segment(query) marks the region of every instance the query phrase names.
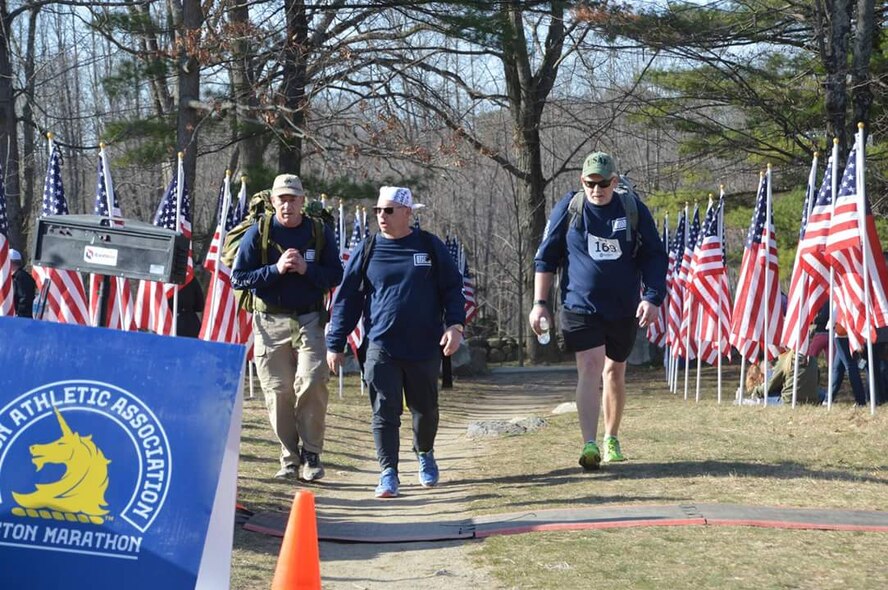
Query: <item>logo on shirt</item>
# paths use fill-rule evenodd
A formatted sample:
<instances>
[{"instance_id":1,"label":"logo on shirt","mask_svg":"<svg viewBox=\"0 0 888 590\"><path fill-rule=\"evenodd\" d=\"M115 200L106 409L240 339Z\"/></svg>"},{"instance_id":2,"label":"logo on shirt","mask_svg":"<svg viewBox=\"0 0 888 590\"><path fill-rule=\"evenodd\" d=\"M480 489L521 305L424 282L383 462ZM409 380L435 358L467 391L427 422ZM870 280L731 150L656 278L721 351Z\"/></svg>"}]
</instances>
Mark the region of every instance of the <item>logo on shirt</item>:
<instances>
[{"instance_id":1,"label":"logo on shirt","mask_svg":"<svg viewBox=\"0 0 888 590\"><path fill-rule=\"evenodd\" d=\"M431 266L432 264L429 254L425 253L415 253L413 256L414 262L414 266Z\"/></svg>"},{"instance_id":2,"label":"logo on shirt","mask_svg":"<svg viewBox=\"0 0 888 590\"><path fill-rule=\"evenodd\" d=\"M626 229L627 225L627 221L626 217L621 217L613 220L613 232L617 232Z\"/></svg>"},{"instance_id":3,"label":"logo on shirt","mask_svg":"<svg viewBox=\"0 0 888 590\"><path fill-rule=\"evenodd\" d=\"M304 255L304 258L306 262L314 262L316 257L316 251L313 249L307 249Z\"/></svg>"}]
</instances>

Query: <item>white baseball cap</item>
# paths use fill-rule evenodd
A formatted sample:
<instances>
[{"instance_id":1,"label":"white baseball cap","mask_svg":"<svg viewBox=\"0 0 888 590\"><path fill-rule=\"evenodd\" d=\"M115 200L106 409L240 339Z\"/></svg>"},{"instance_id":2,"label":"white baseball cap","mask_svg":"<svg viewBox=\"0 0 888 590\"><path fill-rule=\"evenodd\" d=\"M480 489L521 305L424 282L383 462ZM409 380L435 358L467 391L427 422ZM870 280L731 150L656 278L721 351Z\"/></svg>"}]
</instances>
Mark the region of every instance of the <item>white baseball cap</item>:
<instances>
[{"instance_id":1,"label":"white baseball cap","mask_svg":"<svg viewBox=\"0 0 888 590\"><path fill-rule=\"evenodd\" d=\"M425 207L426 205L415 203L413 199L412 193L408 188L400 187L384 186L380 188L378 200L378 205L387 202L392 202L414 210Z\"/></svg>"}]
</instances>

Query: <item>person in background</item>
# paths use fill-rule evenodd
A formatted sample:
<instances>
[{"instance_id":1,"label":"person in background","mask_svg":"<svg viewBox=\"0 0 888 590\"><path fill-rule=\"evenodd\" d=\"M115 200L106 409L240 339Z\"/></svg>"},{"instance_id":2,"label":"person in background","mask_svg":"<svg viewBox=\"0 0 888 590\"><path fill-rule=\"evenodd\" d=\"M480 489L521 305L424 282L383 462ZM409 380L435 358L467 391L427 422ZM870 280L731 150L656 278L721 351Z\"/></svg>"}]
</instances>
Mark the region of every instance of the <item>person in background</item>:
<instances>
[{"instance_id":1,"label":"person in background","mask_svg":"<svg viewBox=\"0 0 888 590\"><path fill-rule=\"evenodd\" d=\"M784 404L792 404L793 376L795 365L795 353L791 350L786 350L778 356L773 370L769 375L769 380L767 391L769 397L779 396ZM819 373L816 359L803 355L799 360L799 374L796 389L796 402L817 404L823 401L818 388L818 379ZM751 398L762 399L764 392L763 377L759 369L759 382L750 392ZM758 368L758 365L752 365L750 369L754 367Z\"/></svg>"},{"instance_id":2,"label":"person in background","mask_svg":"<svg viewBox=\"0 0 888 590\"><path fill-rule=\"evenodd\" d=\"M176 336L185 337L197 338L199 334L201 325L201 320L198 314L204 311L204 294L196 275L193 279L178 291L177 312L177 327ZM172 294L169 298L170 309L172 309Z\"/></svg>"},{"instance_id":3,"label":"person in background","mask_svg":"<svg viewBox=\"0 0 888 590\"><path fill-rule=\"evenodd\" d=\"M13 297L15 316L29 318L33 317L33 305L36 294L36 284L33 278L24 268L22 256L18 250L9 249L9 259L11 264L13 285Z\"/></svg>"},{"instance_id":4,"label":"person in background","mask_svg":"<svg viewBox=\"0 0 888 590\"><path fill-rule=\"evenodd\" d=\"M845 372L847 371L855 404L862 406L866 405L866 396L858 365L850 350L850 346L847 331L841 323L836 323L835 330L835 348L832 366L832 381L830 385L832 400L836 399L843 381Z\"/></svg>"}]
</instances>

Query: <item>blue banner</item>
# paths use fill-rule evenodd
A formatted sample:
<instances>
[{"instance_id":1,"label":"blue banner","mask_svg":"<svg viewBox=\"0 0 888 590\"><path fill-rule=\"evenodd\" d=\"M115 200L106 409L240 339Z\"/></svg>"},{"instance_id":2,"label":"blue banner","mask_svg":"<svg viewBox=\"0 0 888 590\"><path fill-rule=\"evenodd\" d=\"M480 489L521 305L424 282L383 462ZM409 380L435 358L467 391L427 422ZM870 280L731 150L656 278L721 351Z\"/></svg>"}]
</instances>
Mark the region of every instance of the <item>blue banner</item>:
<instances>
[{"instance_id":1,"label":"blue banner","mask_svg":"<svg viewBox=\"0 0 888 590\"><path fill-rule=\"evenodd\" d=\"M0 587L14 589L195 589L218 493L230 500L235 483L230 472L220 481L223 459L232 466L230 439L238 435L244 347L140 333L66 325L15 318L0 318ZM234 504L227 507L233 517Z\"/></svg>"}]
</instances>

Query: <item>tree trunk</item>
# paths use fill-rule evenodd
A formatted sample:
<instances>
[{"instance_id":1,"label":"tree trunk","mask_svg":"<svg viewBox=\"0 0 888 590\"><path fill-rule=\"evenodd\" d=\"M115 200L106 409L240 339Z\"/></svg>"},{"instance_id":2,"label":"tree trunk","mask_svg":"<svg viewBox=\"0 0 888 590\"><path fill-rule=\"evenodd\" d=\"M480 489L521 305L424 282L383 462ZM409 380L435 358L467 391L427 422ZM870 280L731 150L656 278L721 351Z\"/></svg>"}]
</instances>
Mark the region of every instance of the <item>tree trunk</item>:
<instances>
[{"instance_id":1,"label":"tree trunk","mask_svg":"<svg viewBox=\"0 0 888 590\"><path fill-rule=\"evenodd\" d=\"M564 42L563 3L552 2L551 19L545 45L546 51L539 69L534 73L531 69L531 60L524 31L523 11L515 5L503 8L504 15L503 61L507 92L513 119L513 133L517 166L521 174L517 179L519 195L519 219L527 219L526 226L519 224L519 279L522 283L521 295L518 308L519 322L519 341L524 341L531 360L536 363L542 360L542 351L532 331L528 329L524 319L533 299L534 272L533 261L536 249L541 240L546 222L546 201L544 192L548 182L542 170L541 144L539 131L544 107L555 80Z\"/></svg>"},{"instance_id":2,"label":"tree trunk","mask_svg":"<svg viewBox=\"0 0 888 590\"><path fill-rule=\"evenodd\" d=\"M873 99L872 83L869 68L874 42L874 0L857 0L857 23L853 45L853 58L851 78L854 123L864 123L864 134L869 134L869 114Z\"/></svg>"},{"instance_id":3,"label":"tree trunk","mask_svg":"<svg viewBox=\"0 0 888 590\"><path fill-rule=\"evenodd\" d=\"M204 18L199 0L183 0L181 22L177 29L178 80L177 149L184 152L184 170L186 186L190 188L193 209L196 195L194 188L196 174L197 152L198 144L197 129L199 121L199 113L192 105L200 100L200 64L196 56L200 47L200 31Z\"/></svg>"},{"instance_id":4,"label":"tree trunk","mask_svg":"<svg viewBox=\"0 0 888 590\"><path fill-rule=\"evenodd\" d=\"M33 119L33 108L36 78L35 73L35 54L36 26L39 10L35 8L29 14L28 36L24 68L26 84L25 89L25 99L22 106L22 131L23 145L22 162L23 192L21 202L25 226L24 237L27 242L35 212L34 202L37 191L37 173L36 169L37 131Z\"/></svg>"},{"instance_id":5,"label":"tree trunk","mask_svg":"<svg viewBox=\"0 0 888 590\"><path fill-rule=\"evenodd\" d=\"M248 35L236 33L236 40L233 45L233 61L231 71L231 76L234 102L239 106L235 111L233 132L237 141L241 170L250 179L258 179L263 165L264 142L262 136L265 127L250 121L257 111L259 103L254 85L256 76L254 55ZM230 18L236 32L250 30L249 9L247 3L238 3L230 9Z\"/></svg>"},{"instance_id":6,"label":"tree trunk","mask_svg":"<svg viewBox=\"0 0 888 590\"><path fill-rule=\"evenodd\" d=\"M827 131L828 135L839 139L839 152L843 158L847 151L846 116L847 102L846 87L848 46L850 33L850 0L827 0L825 4L827 12L824 16L825 29L822 59L826 72L825 95L825 103L827 119Z\"/></svg>"},{"instance_id":7,"label":"tree trunk","mask_svg":"<svg viewBox=\"0 0 888 590\"><path fill-rule=\"evenodd\" d=\"M24 251L25 246L27 215L23 213L21 204L20 173L19 167L17 121L15 109L15 96L12 82L14 78L10 58L10 40L8 36L12 23L8 11L6 0L0 0L0 21L2 25L0 32L0 135L3 139L0 143L0 162L3 166L9 223L9 237L12 247Z\"/></svg>"},{"instance_id":8,"label":"tree trunk","mask_svg":"<svg viewBox=\"0 0 888 590\"><path fill-rule=\"evenodd\" d=\"M285 0L287 38L284 47L283 81L281 90L285 109L283 127L280 132L282 139L279 150L279 172L301 174L303 139L305 127L305 111L307 100L305 95L306 81L306 63L308 47L308 24L304 0Z\"/></svg>"}]
</instances>

